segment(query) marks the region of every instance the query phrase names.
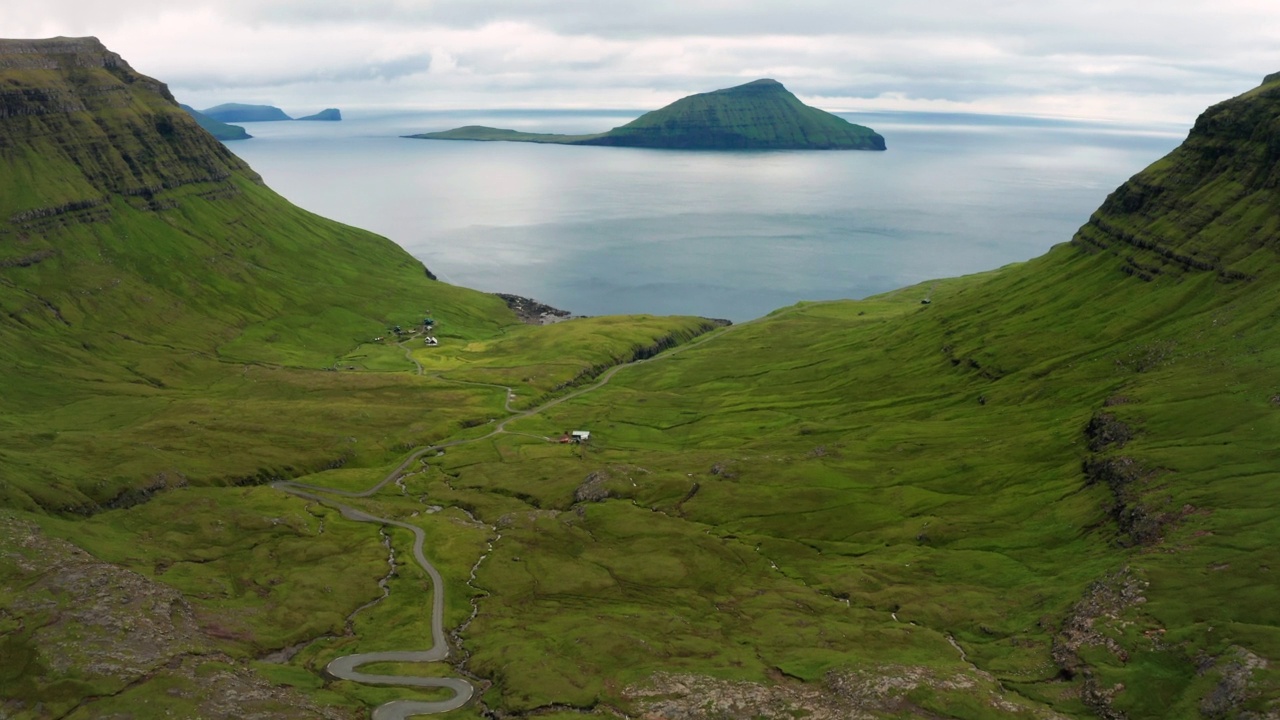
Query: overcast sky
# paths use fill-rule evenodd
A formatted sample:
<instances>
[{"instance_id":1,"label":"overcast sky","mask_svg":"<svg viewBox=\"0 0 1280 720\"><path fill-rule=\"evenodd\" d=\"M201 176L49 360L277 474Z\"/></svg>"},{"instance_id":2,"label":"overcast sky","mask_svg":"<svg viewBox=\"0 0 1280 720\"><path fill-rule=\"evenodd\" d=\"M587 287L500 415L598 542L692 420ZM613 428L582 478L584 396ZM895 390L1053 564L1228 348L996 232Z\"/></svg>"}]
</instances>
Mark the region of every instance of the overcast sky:
<instances>
[{"instance_id":1,"label":"overcast sky","mask_svg":"<svg viewBox=\"0 0 1280 720\"><path fill-rule=\"evenodd\" d=\"M654 108L690 93L725 87L762 77L776 78L807 102L833 111L918 110L1005 113L1189 124L1204 107L1257 85L1265 74L1280 70L1280 3L1275 0L800 0L651 0L622 4L588 0L117 0L0 0L0 32L7 37L96 36L140 71L168 83L178 99L201 108L228 101L269 103L296 114L333 106L344 108Z\"/></svg>"}]
</instances>

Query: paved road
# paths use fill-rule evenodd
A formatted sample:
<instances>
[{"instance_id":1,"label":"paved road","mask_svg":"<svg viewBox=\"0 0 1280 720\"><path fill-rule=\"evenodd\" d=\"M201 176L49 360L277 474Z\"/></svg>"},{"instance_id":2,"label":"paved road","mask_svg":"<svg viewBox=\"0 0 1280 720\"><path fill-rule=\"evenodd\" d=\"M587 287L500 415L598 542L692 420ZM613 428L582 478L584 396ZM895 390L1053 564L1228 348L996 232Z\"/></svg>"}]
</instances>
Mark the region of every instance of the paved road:
<instances>
[{"instance_id":1,"label":"paved road","mask_svg":"<svg viewBox=\"0 0 1280 720\"><path fill-rule=\"evenodd\" d=\"M454 697L439 701L420 701L398 700L385 703L374 710L372 720L403 720L410 717L444 712L462 707L473 697L476 687L464 678L376 675L359 672L359 668L372 663L389 662L437 662L448 658L449 650L443 625L444 609L444 585L442 577L424 554L425 533L414 525L372 515L317 493L348 498L369 498L400 477L424 455L433 454L444 448L483 441L505 432L508 423L535 415L560 404L605 386L623 368L670 357L722 334L716 333L706 335L654 357L614 367L603 373L594 384L525 411L517 412L510 406L515 394L512 389L504 386L462 381L449 382L501 389L505 395L505 410L512 414L495 425L492 431L480 437L452 441L418 449L378 483L364 491L349 491L291 482L272 483L273 488L337 509L348 520L373 523L407 529L414 534L413 556L416 562L430 577L432 585L432 645L430 649L365 653L339 657L328 664L325 672L336 678L367 684L451 689ZM424 368L414 360L419 376ZM410 352L406 347L406 356L413 360Z\"/></svg>"},{"instance_id":2,"label":"paved road","mask_svg":"<svg viewBox=\"0 0 1280 720\"><path fill-rule=\"evenodd\" d=\"M372 720L402 720L411 716L438 713L458 708L466 704L474 693L474 685L462 678L431 678L408 676L375 675L359 672L358 668L371 663L386 662L437 662L448 658L449 651L443 626L444 606L444 582L437 569L429 562L424 553L425 534L420 528L406 523L374 516L341 503L313 494L312 490L359 497L367 496L397 477L428 448L416 453L375 487L360 493L350 493L285 482L274 483L273 487L302 498L312 500L338 509L344 518L358 522L370 522L407 529L414 534L413 557L430 578L432 585L432 647L426 650L365 653L339 657L328 664L326 672L336 678L367 684L408 686L428 688L446 688L453 691L453 697L440 701L393 701L376 708Z\"/></svg>"}]
</instances>

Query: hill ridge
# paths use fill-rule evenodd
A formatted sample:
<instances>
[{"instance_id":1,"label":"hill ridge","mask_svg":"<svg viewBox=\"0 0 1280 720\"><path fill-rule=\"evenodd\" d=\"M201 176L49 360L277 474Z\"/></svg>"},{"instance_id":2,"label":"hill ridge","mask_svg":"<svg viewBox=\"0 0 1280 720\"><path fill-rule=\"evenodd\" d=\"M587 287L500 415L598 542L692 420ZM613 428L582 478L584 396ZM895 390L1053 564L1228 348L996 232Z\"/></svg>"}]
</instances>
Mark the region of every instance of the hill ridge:
<instances>
[{"instance_id":1,"label":"hill ridge","mask_svg":"<svg viewBox=\"0 0 1280 720\"><path fill-rule=\"evenodd\" d=\"M1270 264L1272 255L1260 251L1280 247L1280 208L1275 191L1280 185L1280 146L1272 139L1280 135L1280 73L1268 76L1260 87L1206 109L1197 119L1183 144L1114 190L1071 241L1078 247L1091 251L1104 251L1122 258L1122 271L1148 281L1162 275L1180 276L1188 273L1213 272L1225 283L1256 279Z\"/></svg>"}]
</instances>

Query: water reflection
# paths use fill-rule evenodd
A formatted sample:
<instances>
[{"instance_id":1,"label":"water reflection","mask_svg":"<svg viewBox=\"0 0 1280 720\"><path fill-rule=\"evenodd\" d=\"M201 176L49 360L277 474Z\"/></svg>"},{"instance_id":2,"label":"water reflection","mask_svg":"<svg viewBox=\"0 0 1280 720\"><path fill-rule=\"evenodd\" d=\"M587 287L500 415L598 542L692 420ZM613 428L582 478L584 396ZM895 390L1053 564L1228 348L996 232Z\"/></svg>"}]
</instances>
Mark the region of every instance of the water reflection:
<instances>
[{"instance_id":1,"label":"water reflection","mask_svg":"<svg viewBox=\"0 0 1280 720\"><path fill-rule=\"evenodd\" d=\"M504 113L482 118L463 113L367 116L352 112L343 123L258 123L247 126L256 139L230 145L286 197L323 215L386 235L420 258L443 279L484 290L520 293L586 315L626 312L685 313L744 320L800 300L860 297L936 277L978 272L1041 254L1052 245L1067 240L1116 185L1177 145L1184 133L1168 128L1134 128L1053 121L891 114L851 117L885 134L888 152L701 152L407 140L397 135L479 122L538 131L579 132L612 127L630 118L620 113Z\"/></svg>"}]
</instances>

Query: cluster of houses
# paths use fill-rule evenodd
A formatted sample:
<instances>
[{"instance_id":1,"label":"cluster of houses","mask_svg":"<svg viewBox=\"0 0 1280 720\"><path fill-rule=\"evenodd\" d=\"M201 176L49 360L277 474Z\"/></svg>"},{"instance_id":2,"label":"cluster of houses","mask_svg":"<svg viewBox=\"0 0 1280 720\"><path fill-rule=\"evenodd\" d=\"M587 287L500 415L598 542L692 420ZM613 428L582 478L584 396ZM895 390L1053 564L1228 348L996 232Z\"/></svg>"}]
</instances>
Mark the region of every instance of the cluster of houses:
<instances>
[{"instance_id":1,"label":"cluster of houses","mask_svg":"<svg viewBox=\"0 0 1280 720\"><path fill-rule=\"evenodd\" d=\"M591 435L591 431L581 430L566 431L557 441L562 444L581 444L589 442ZM432 334L436 322L429 315L423 319L421 326L425 345L429 347L435 347L439 345L439 340ZM415 328L405 331L401 326L397 325L392 328L392 333L398 337L406 335L416 335L419 331ZM374 341L380 341L384 339L380 337Z\"/></svg>"},{"instance_id":2,"label":"cluster of houses","mask_svg":"<svg viewBox=\"0 0 1280 720\"><path fill-rule=\"evenodd\" d=\"M424 345L431 347L439 346L439 341L434 335L430 334L433 330L435 324L434 319L428 316L429 317L424 318L422 325L424 334Z\"/></svg>"},{"instance_id":3,"label":"cluster of houses","mask_svg":"<svg viewBox=\"0 0 1280 720\"><path fill-rule=\"evenodd\" d=\"M429 316L422 321L422 330L425 346L434 347L439 345L439 341L432 333L434 329L435 322L433 318ZM414 328L407 330L403 329L400 325L396 325L392 328L392 332L397 338L405 336L412 336L418 334L418 329ZM383 341L383 337L374 338L375 342Z\"/></svg>"}]
</instances>

